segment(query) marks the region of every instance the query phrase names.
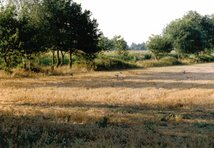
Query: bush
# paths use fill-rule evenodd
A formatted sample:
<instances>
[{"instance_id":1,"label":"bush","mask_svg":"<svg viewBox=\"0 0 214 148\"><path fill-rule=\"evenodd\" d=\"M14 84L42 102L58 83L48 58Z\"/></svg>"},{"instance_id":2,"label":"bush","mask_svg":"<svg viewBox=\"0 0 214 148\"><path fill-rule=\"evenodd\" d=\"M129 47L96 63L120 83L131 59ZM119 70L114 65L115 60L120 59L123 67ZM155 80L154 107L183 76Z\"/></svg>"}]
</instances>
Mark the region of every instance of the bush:
<instances>
[{"instance_id":1,"label":"bush","mask_svg":"<svg viewBox=\"0 0 214 148\"><path fill-rule=\"evenodd\" d=\"M147 54L144 55L144 60L148 60L152 59L152 54L147 53Z\"/></svg>"},{"instance_id":2,"label":"bush","mask_svg":"<svg viewBox=\"0 0 214 148\"><path fill-rule=\"evenodd\" d=\"M167 56L168 57L164 57L160 59L160 62L164 64L163 65L167 66L170 65L177 65L181 64L175 57Z\"/></svg>"},{"instance_id":3,"label":"bush","mask_svg":"<svg viewBox=\"0 0 214 148\"><path fill-rule=\"evenodd\" d=\"M163 59L157 60L148 60L140 62L138 62L138 66L139 65L142 67L157 67L166 66L179 65L182 63L180 62L176 59L176 58L168 56L166 57L161 58Z\"/></svg>"},{"instance_id":4,"label":"bush","mask_svg":"<svg viewBox=\"0 0 214 148\"><path fill-rule=\"evenodd\" d=\"M146 61L138 62L138 66L139 65L142 67L146 67L144 68L149 67L158 67L165 66L162 62L155 60L148 60Z\"/></svg>"},{"instance_id":5,"label":"bush","mask_svg":"<svg viewBox=\"0 0 214 148\"><path fill-rule=\"evenodd\" d=\"M213 62L214 60L214 56L206 54L202 54L204 55L200 55L198 56L199 62Z\"/></svg>"},{"instance_id":6,"label":"bush","mask_svg":"<svg viewBox=\"0 0 214 148\"><path fill-rule=\"evenodd\" d=\"M137 66L133 64L131 64L122 60L118 59L110 58L102 57L104 58L99 58L95 60L95 70L99 71L106 70L111 70L124 69L133 68L137 68Z\"/></svg>"}]
</instances>

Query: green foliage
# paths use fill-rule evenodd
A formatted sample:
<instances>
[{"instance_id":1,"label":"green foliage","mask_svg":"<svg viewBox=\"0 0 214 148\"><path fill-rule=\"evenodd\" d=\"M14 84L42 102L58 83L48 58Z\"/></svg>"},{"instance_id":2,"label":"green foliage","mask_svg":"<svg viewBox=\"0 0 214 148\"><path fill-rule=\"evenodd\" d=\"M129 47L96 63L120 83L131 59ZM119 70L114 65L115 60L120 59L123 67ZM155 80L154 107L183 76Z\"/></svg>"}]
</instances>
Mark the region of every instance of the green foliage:
<instances>
[{"instance_id":1,"label":"green foliage","mask_svg":"<svg viewBox=\"0 0 214 148\"><path fill-rule=\"evenodd\" d=\"M210 62L214 62L214 55L210 54L203 53L205 54L196 55L192 54L191 56L190 54L188 58L193 62L191 63L199 63Z\"/></svg>"},{"instance_id":2,"label":"green foliage","mask_svg":"<svg viewBox=\"0 0 214 148\"><path fill-rule=\"evenodd\" d=\"M98 127L103 128L107 127L107 126L109 122L109 118L108 117L104 117L102 118L98 121L97 122Z\"/></svg>"},{"instance_id":3,"label":"green foliage","mask_svg":"<svg viewBox=\"0 0 214 148\"><path fill-rule=\"evenodd\" d=\"M111 39L107 38L109 37L101 36L98 43L98 47L99 47L101 51L107 51L114 50L118 52L118 54L123 54L125 53L126 55L126 49L127 51L128 47L127 43L122 36L118 35L120 36L115 36Z\"/></svg>"},{"instance_id":4,"label":"green foliage","mask_svg":"<svg viewBox=\"0 0 214 148\"><path fill-rule=\"evenodd\" d=\"M101 36L99 40L98 45L100 49L100 50L105 51L111 50L114 49L114 44L112 40L107 38L108 37L102 36Z\"/></svg>"},{"instance_id":5,"label":"green foliage","mask_svg":"<svg viewBox=\"0 0 214 148\"><path fill-rule=\"evenodd\" d=\"M137 66L124 61L125 60L118 59L107 57L102 56L95 60L95 70L99 71L104 70L113 70L122 69L133 68L137 68Z\"/></svg>"},{"instance_id":6,"label":"green foliage","mask_svg":"<svg viewBox=\"0 0 214 148\"><path fill-rule=\"evenodd\" d=\"M199 123L196 123L193 125L199 128L205 128L209 126L209 124L205 123L197 122Z\"/></svg>"},{"instance_id":7,"label":"green foliage","mask_svg":"<svg viewBox=\"0 0 214 148\"><path fill-rule=\"evenodd\" d=\"M177 58L170 56L164 56L166 57L162 57L161 59L157 61L158 60L151 60L153 59L149 60L139 61L138 64L139 66L144 67L155 67L170 66L184 64L177 59Z\"/></svg>"},{"instance_id":8,"label":"green foliage","mask_svg":"<svg viewBox=\"0 0 214 148\"><path fill-rule=\"evenodd\" d=\"M172 46L172 42L168 36L155 35L155 36L150 37L148 42L147 46L155 56L157 58L155 59L160 59L160 55L163 54L169 53L173 48Z\"/></svg>"},{"instance_id":9,"label":"green foliage","mask_svg":"<svg viewBox=\"0 0 214 148\"><path fill-rule=\"evenodd\" d=\"M3 58L4 62L6 67L11 67L13 56L14 58L14 52L15 50L18 46L18 31L17 26L18 28L18 22L15 17L16 15L15 7L8 7L4 8L1 8L0 17L0 58Z\"/></svg>"},{"instance_id":10,"label":"green foliage","mask_svg":"<svg viewBox=\"0 0 214 148\"><path fill-rule=\"evenodd\" d=\"M200 62L214 62L214 56L209 54L202 54L198 56Z\"/></svg>"},{"instance_id":11,"label":"green foliage","mask_svg":"<svg viewBox=\"0 0 214 148\"><path fill-rule=\"evenodd\" d=\"M133 42L129 48L132 50L146 50L147 49L146 45L147 44L143 42L143 43L138 44L134 43Z\"/></svg>"},{"instance_id":12,"label":"green foliage","mask_svg":"<svg viewBox=\"0 0 214 148\"><path fill-rule=\"evenodd\" d=\"M125 52L128 48L127 42L123 39L125 38L122 38L122 36L115 36L112 40L114 44L114 48L118 53L119 54L124 54Z\"/></svg>"},{"instance_id":13,"label":"green foliage","mask_svg":"<svg viewBox=\"0 0 214 148\"><path fill-rule=\"evenodd\" d=\"M98 25L95 19L91 19L91 12L87 10L82 11L81 5L76 3L71 0L44 0L40 1L22 1L18 3L14 1L9 2L7 6L0 8L0 58L2 58L4 62L6 67L12 67L13 63L19 64L21 63L17 63L17 56L22 60L23 68L26 68L27 62L31 61L34 56L35 55L42 52L48 52L52 49L52 52L57 51L56 55L53 54L52 61L52 67L55 63L59 66L65 64L64 58L66 53L69 53L70 56L69 61L69 65L72 66L72 55L76 50L81 51L85 53L85 59L87 63L93 62L95 55L100 49L98 46L98 41L101 34L98 28ZM55 61L55 55L57 58L57 64Z\"/></svg>"},{"instance_id":14,"label":"green foliage","mask_svg":"<svg viewBox=\"0 0 214 148\"><path fill-rule=\"evenodd\" d=\"M173 42L173 45L175 49L182 53L195 54L197 54L206 49L212 49L213 45L214 25L214 23L211 16L202 16L196 12L194 11L190 11L180 19L171 22L164 30L163 34L169 36Z\"/></svg>"},{"instance_id":15,"label":"green foliage","mask_svg":"<svg viewBox=\"0 0 214 148\"><path fill-rule=\"evenodd\" d=\"M147 60L148 60L152 59L152 55L147 53L148 54L144 54L144 58L142 59Z\"/></svg>"},{"instance_id":16,"label":"green foliage","mask_svg":"<svg viewBox=\"0 0 214 148\"><path fill-rule=\"evenodd\" d=\"M177 65L182 64L177 60L179 59L174 58L176 57L167 56L160 59L161 64L162 63L165 63L163 64L167 66L168 65Z\"/></svg>"}]
</instances>

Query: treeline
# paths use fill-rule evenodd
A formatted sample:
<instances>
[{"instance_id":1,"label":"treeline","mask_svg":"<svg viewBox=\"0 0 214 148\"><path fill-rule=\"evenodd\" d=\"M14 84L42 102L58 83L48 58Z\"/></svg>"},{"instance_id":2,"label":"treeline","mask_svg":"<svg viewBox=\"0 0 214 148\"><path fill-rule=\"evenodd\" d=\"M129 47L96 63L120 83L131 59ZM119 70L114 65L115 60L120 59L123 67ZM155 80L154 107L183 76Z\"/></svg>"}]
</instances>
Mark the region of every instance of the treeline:
<instances>
[{"instance_id":1,"label":"treeline","mask_svg":"<svg viewBox=\"0 0 214 148\"><path fill-rule=\"evenodd\" d=\"M129 49L128 45L124 38L122 36L118 35L119 36L115 36L111 39L107 38L109 37L101 36L99 43L98 43L100 48L102 48L100 49L104 51L117 50L118 52L123 51Z\"/></svg>"},{"instance_id":2,"label":"treeline","mask_svg":"<svg viewBox=\"0 0 214 148\"><path fill-rule=\"evenodd\" d=\"M181 18L173 21L168 25L164 29L162 34L160 35L155 35L151 36L147 44L148 48L153 52L157 59L173 50L182 55L183 54L192 54L199 55L204 53L208 53L212 51L214 46L214 16L212 15L207 15L203 16L198 13L194 11L190 11L185 15Z\"/></svg>"},{"instance_id":3,"label":"treeline","mask_svg":"<svg viewBox=\"0 0 214 148\"><path fill-rule=\"evenodd\" d=\"M82 54L87 61L92 61L95 57L95 53L99 51L98 43L101 33L98 28L98 24L96 20L91 18L91 13L88 9L83 11L80 5L70 0L37 0L26 1L6 1L1 4L0 13L0 61L2 61L7 69L21 64L25 68L30 68L32 59L39 54L44 53L52 53L52 67L58 67L64 63L65 54L69 54L69 65L72 66L72 57L73 53L78 52Z\"/></svg>"},{"instance_id":4,"label":"treeline","mask_svg":"<svg viewBox=\"0 0 214 148\"><path fill-rule=\"evenodd\" d=\"M138 43L140 44L134 43L132 43L129 48L131 50L146 50L147 49L146 44L147 43L142 42L144 43Z\"/></svg>"},{"instance_id":5,"label":"treeline","mask_svg":"<svg viewBox=\"0 0 214 148\"><path fill-rule=\"evenodd\" d=\"M132 50L144 50L148 49L146 47L146 43L142 42L144 43L140 43L138 44L133 42L129 47L127 43L127 42L122 36L118 35L110 39L108 38L109 37L101 36L99 43L99 47L103 50L107 50L105 51L112 50L129 50L127 49Z\"/></svg>"}]
</instances>

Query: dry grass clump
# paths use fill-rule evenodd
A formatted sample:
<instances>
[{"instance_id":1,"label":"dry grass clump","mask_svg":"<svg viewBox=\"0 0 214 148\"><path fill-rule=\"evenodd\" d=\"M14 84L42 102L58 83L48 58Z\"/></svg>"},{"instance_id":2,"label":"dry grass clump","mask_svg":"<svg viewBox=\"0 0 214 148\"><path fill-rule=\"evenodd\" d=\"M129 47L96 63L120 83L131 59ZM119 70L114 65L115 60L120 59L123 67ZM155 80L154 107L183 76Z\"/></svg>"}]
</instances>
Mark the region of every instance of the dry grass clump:
<instances>
[{"instance_id":1,"label":"dry grass clump","mask_svg":"<svg viewBox=\"0 0 214 148\"><path fill-rule=\"evenodd\" d=\"M0 74L0 147L155 147L214 147L214 89L214 68L213 64L201 64L203 65L183 66L169 67L108 72L73 73L75 75L51 76L13 77L13 78ZM119 79L115 75L123 76L123 79Z\"/></svg>"}]
</instances>

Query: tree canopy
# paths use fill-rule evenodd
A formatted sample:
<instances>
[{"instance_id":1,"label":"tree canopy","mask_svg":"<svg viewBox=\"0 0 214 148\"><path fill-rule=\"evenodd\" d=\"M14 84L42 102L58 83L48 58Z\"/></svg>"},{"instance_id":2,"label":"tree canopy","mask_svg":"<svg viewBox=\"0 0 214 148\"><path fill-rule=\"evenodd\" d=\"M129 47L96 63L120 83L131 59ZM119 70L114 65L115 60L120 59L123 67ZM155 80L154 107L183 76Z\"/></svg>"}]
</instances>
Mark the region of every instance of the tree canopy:
<instances>
[{"instance_id":1,"label":"tree canopy","mask_svg":"<svg viewBox=\"0 0 214 148\"><path fill-rule=\"evenodd\" d=\"M161 54L165 54L170 52L173 49L172 42L169 37L165 36L157 35L155 35L151 37L150 36L147 46L155 55L157 59L159 59Z\"/></svg>"},{"instance_id":2,"label":"tree canopy","mask_svg":"<svg viewBox=\"0 0 214 148\"><path fill-rule=\"evenodd\" d=\"M148 45L149 49L156 55L158 54L171 52L169 51L174 50L175 50L180 53L195 54L199 54L199 53L204 51L205 50L209 50L213 49L214 41L214 18L213 16L209 16L207 15L203 16L198 13L194 11L189 11L188 13L181 18L173 21L164 28L163 33L160 35L156 35L149 38Z\"/></svg>"},{"instance_id":3,"label":"tree canopy","mask_svg":"<svg viewBox=\"0 0 214 148\"><path fill-rule=\"evenodd\" d=\"M1 37L0 50L0 57L4 58L6 65L8 65L7 60L10 56L16 52L19 52L22 59L27 59L33 54L40 52L47 52L51 50L53 53L53 59L55 58L55 52L57 52L57 61L56 65L58 66L63 63L64 55L69 52L70 58L70 66L72 65L71 56L74 51L80 51L84 53L90 57L94 57L95 53L99 51L98 44L99 39L101 34L98 28L98 24L96 20L91 18L91 13L88 9L83 11L81 5L76 3L71 0L34 0L30 1L20 0L12 1L8 0L10 1L5 1L1 8L0 15L0 33ZM62 59L60 59L60 52L62 56ZM53 60L53 64L55 63Z\"/></svg>"}]
</instances>

